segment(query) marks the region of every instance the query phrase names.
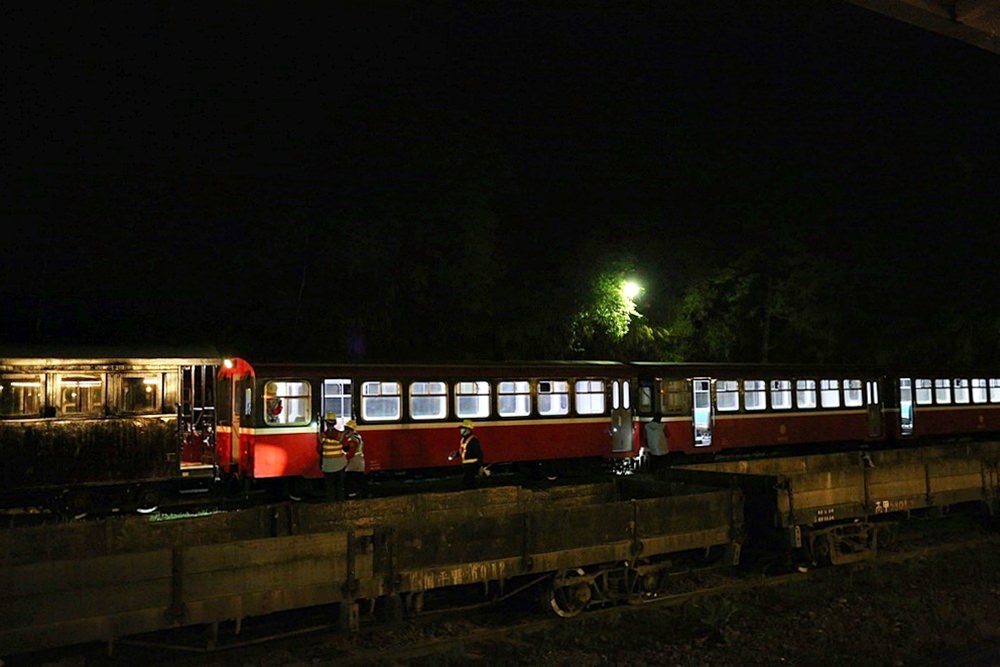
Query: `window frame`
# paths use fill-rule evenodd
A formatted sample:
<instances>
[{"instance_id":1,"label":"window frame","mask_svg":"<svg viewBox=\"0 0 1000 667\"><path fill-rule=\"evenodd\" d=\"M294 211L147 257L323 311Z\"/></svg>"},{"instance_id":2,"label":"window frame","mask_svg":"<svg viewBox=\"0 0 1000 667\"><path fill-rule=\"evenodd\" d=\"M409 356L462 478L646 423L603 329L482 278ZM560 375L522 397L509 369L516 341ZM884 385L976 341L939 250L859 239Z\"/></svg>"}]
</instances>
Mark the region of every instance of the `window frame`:
<instances>
[{"instance_id":1,"label":"window frame","mask_svg":"<svg viewBox=\"0 0 1000 667\"><path fill-rule=\"evenodd\" d=\"M493 394L490 382L486 380L463 380L453 383L453 404L456 417L460 419L479 419L491 417L491 398ZM478 409L474 412L469 412L463 409L463 403L474 399ZM462 385L474 385L477 391L465 391ZM479 390L485 388L485 392L481 394Z\"/></svg>"},{"instance_id":2,"label":"window frame","mask_svg":"<svg viewBox=\"0 0 1000 667\"><path fill-rule=\"evenodd\" d=\"M607 413L607 384L603 379L597 378L576 379L573 384L573 403L575 415L583 416L602 415ZM599 409L595 409L596 406L592 405L595 401L600 403Z\"/></svg>"},{"instance_id":3,"label":"window frame","mask_svg":"<svg viewBox=\"0 0 1000 667\"><path fill-rule=\"evenodd\" d=\"M389 422L402 420L403 390L402 382L394 380L360 380L361 419L367 422ZM379 405L395 405L395 409L392 414L375 414L371 409L372 404ZM369 393L369 389L374 385L374 393ZM395 391L386 391L394 387Z\"/></svg>"}]
</instances>

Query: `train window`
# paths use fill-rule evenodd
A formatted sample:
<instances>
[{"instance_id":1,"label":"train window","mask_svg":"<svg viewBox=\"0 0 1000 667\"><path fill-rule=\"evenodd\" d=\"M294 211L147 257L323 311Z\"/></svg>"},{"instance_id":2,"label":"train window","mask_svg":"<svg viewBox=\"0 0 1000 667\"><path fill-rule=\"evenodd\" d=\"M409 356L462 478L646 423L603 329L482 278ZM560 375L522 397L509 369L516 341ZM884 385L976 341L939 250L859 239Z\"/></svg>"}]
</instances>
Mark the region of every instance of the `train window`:
<instances>
[{"instance_id":1,"label":"train window","mask_svg":"<svg viewBox=\"0 0 1000 667\"><path fill-rule=\"evenodd\" d=\"M530 390L528 381L503 381L498 384L498 414L502 417L526 416L530 414Z\"/></svg>"},{"instance_id":2,"label":"train window","mask_svg":"<svg viewBox=\"0 0 1000 667\"><path fill-rule=\"evenodd\" d=\"M796 380L796 406L801 409L812 409L817 407L816 384L815 380L807 379Z\"/></svg>"},{"instance_id":3,"label":"train window","mask_svg":"<svg viewBox=\"0 0 1000 667\"><path fill-rule=\"evenodd\" d=\"M934 381L935 404L949 404L952 402L951 393L951 381L946 378L941 378Z\"/></svg>"},{"instance_id":4,"label":"train window","mask_svg":"<svg viewBox=\"0 0 1000 667\"><path fill-rule=\"evenodd\" d=\"M350 379L324 379L323 383L322 412L324 416L332 412L346 421L354 416L352 401L352 383Z\"/></svg>"},{"instance_id":5,"label":"train window","mask_svg":"<svg viewBox=\"0 0 1000 667\"><path fill-rule=\"evenodd\" d=\"M990 402L995 403L1000 402L1000 379L994 378L990 378L988 381Z\"/></svg>"},{"instance_id":6,"label":"train window","mask_svg":"<svg viewBox=\"0 0 1000 667\"><path fill-rule=\"evenodd\" d=\"M575 391L576 395L575 408L577 414L600 414L604 412L605 408L605 397L604 382L600 380L579 380L575 382Z\"/></svg>"},{"instance_id":7,"label":"train window","mask_svg":"<svg viewBox=\"0 0 1000 667\"><path fill-rule=\"evenodd\" d=\"M564 380L542 380L537 383L538 403L538 411L540 415L548 416L557 415L565 415L569 413L569 382Z\"/></svg>"},{"instance_id":8,"label":"train window","mask_svg":"<svg viewBox=\"0 0 1000 667\"><path fill-rule=\"evenodd\" d=\"M161 389L163 382L162 375L141 377L122 377L121 382L121 410L128 413L159 413L161 402Z\"/></svg>"},{"instance_id":9,"label":"train window","mask_svg":"<svg viewBox=\"0 0 1000 667\"><path fill-rule=\"evenodd\" d=\"M970 397L969 380L962 378L957 378L953 380L954 396L954 402L957 404L970 402Z\"/></svg>"},{"instance_id":10,"label":"train window","mask_svg":"<svg viewBox=\"0 0 1000 667\"><path fill-rule=\"evenodd\" d=\"M915 386L916 403L919 405L928 405L933 402L932 389L932 380L925 378L917 378L914 380Z\"/></svg>"},{"instance_id":11,"label":"train window","mask_svg":"<svg viewBox=\"0 0 1000 667\"><path fill-rule=\"evenodd\" d=\"M461 419L472 418L483 418L489 416L490 386L487 381L473 381L471 382L460 382L455 385L455 408L456 416Z\"/></svg>"},{"instance_id":12,"label":"train window","mask_svg":"<svg viewBox=\"0 0 1000 667\"><path fill-rule=\"evenodd\" d=\"M268 381L264 387L265 424L274 425L308 424L311 419L311 386L308 381L283 380L281 381Z\"/></svg>"},{"instance_id":13,"label":"train window","mask_svg":"<svg viewBox=\"0 0 1000 667\"><path fill-rule=\"evenodd\" d=\"M973 403L986 403L988 400L987 387L985 378L973 378L971 381L971 398Z\"/></svg>"},{"instance_id":14,"label":"train window","mask_svg":"<svg viewBox=\"0 0 1000 667\"><path fill-rule=\"evenodd\" d=\"M766 409L766 382L763 380L745 380L743 384L744 386L744 405L746 410L751 411L757 411Z\"/></svg>"},{"instance_id":15,"label":"train window","mask_svg":"<svg viewBox=\"0 0 1000 667\"><path fill-rule=\"evenodd\" d=\"M838 380L834 379L820 379L820 399L822 408L836 408L840 407L840 385Z\"/></svg>"},{"instance_id":16,"label":"train window","mask_svg":"<svg viewBox=\"0 0 1000 667\"><path fill-rule=\"evenodd\" d=\"M863 405L862 383L860 379L843 379L844 403L845 407L858 407Z\"/></svg>"},{"instance_id":17,"label":"train window","mask_svg":"<svg viewBox=\"0 0 1000 667\"><path fill-rule=\"evenodd\" d=\"M40 376L14 376L0 378L0 416L9 417L36 417L42 414L44 391Z\"/></svg>"},{"instance_id":18,"label":"train window","mask_svg":"<svg viewBox=\"0 0 1000 667\"><path fill-rule=\"evenodd\" d=\"M65 376L60 379L60 409L65 414L99 414L103 407L103 388L104 384L100 376Z\"/></svg>"},{"instance_id":19,"label":"train window","mask_svg":"<svg viewBox=\"0 0 1000 667\"><path fill-rule=\"evenodd\" d=\"M410 384L410 415L414 420L443 419L447 413L447 387L445 382L437 381L421 382L414 382Z\"/></svg>"},{"instance_id":20,"label":"train window","mask_svg":"<svg viewBox=\"0 0 1000 667\"><path fill-rule=\"evenodd\" d=\"M732 380L720 380L716 382L716 400L718 411L736 411L739 407L739 385L738 381Z\"/></svg>"},{"instance_id":21,"label":"train window","mask_svg":"<svg viewBox=\"0 0 1000 667\"><path fill-rule=\"evenodd\" d=\"M661 397L661 414L672 415L685 414L689 412L688 403L688 393L686 389L686 381L682 379L671 379L662 381Z\"/></svg>"},{"instance_id":22,"label":"train window","mask_svg":"<svg viewBox=\"0 0 1000 667\"><path fill-rule=\"evenodd\" d=\"M771 403L772 409L789 409L792 405L791 381L787 380L772 380L770 384Z\"/></svg>"},{"instance_id":23,"label":"train window","mask_svg":"<svg viewBox=\"0 0 1000 667\"><path fill-rule=\"evenodd\" d=\"M383 421L398 420L401 416L401 385L397 382L388 382L371 381L362 383L361 411L363 419L367 421Z\"/></svg>"}]
</instances>

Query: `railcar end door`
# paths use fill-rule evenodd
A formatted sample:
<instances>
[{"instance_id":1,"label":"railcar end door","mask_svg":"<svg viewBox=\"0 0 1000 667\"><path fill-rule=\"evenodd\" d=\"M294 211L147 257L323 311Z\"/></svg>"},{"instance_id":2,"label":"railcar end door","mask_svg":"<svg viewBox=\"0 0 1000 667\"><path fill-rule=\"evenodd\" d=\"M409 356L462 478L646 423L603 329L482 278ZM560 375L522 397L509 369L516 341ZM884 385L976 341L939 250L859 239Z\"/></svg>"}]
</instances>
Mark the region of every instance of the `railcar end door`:
<instances>
[{"instance_id":1,"label":"railcar end door","mask_svg":"<svg viewBox=\"0 0 1000 667\"><path fill-rule=\"evenodd\" d=\"M613 380L611 384L612 396L611 427L612 453L627 453L633 450L633 423L631 405L631 383L627 380Z\"/></svg>"},{"instance_id":2,"label":"railcar end door","mask_svg":"<svg viewBox=\"0 0 1000 667\"><path fill-rule=\"evenodd\" d=\"M868 422L868 434L869 438L880 438L883 434L883 409L878 380L866 380L866 398Z\"/></svg>"},{"instance_id":3,"label":"railcar end door","mask_svg":"<svg viewBox=\"0 0 1000 667\"><path fill-rule=\"evenodd\" d=\"M692 378L692 392L694 443L695 447L705 447L712 445L712 437L713 411L711 391L712 382L710 378Z\"/></svg>"}]
</instances>

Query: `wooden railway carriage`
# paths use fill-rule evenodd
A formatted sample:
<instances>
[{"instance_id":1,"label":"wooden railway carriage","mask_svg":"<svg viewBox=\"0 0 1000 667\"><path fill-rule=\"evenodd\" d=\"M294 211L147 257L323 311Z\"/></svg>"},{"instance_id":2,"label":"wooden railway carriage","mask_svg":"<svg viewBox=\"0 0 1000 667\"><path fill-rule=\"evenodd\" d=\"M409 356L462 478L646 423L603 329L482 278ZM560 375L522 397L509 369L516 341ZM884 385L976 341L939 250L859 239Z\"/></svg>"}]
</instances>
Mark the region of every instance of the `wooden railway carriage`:
<instances>
[{"instance_id":1,"label":"wooden railway carriage","mask_svg":"<svg viewBox=\"0 0 1000 667\"><path fill-rule=\"evenodd\" d=\"M223 470L247 479L316 478L321 476L316 449L318 430L324 416L334 412L342 422L354 418L364 438L366 464L369 472L388 473L459 467L452 455L459 446L458 423L472 419L490 465L630 458L638 452L631 422L634 380L631 366L610 362L497 364L493 365L387 365L371 366L253 363L238 358L227 361L220 370L217 457Z\"/></svg>"},{"instance_id":2,"label":"wooden railway carriage","mask_svg":"<svg viewBox=\"0 0 1000 667\"><path fill-rule=\"evenodd\" d=\"M211 352L75 349L53 356L54 351L8 350L0 354L0 507L45 505L74 513L128 507L153 509L163 493L175 492L177 481L215 479L212 440L214 430L213 389L218 357Z\"/></svg>"}]
</instances>

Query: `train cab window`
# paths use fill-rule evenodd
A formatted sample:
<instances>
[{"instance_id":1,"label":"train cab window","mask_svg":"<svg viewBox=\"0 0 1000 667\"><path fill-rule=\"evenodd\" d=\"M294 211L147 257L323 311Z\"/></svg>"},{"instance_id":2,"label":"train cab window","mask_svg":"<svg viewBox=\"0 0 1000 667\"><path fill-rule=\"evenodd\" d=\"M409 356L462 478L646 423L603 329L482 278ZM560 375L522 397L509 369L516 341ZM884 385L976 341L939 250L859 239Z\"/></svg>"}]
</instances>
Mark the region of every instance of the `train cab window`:
<instances>
[{"instance_id":1,"label":"train cab window","mask_svg":"<svg viewBox=\"0 0 1000 667\"><path fill-rule=\"evenodd\" d=\"M362 418L367 421L388 421L401 419L401 384L397 382L368 381L362 384L361 407Z\"/></svg>"},{"instance_id":2,"label":"train cab window","mask_svg":"<svg viewBox=\"0 0 1000 667\"><path fill-rule=\"evenodd\" d=\"M716 383L716 402L718 411L736 411L739 407L739 383L735 380L718 380Z\"/></svg>"},{"instance_id":3,"label":"train cab window","mask_svg":"<svg viewBox=\"0 0 1000 667\"><path fill-rule=\"evenodd\" d=\"M104 383L100 376L62 376L60 380L60 409L63 414L100 414L103 409Z\"/></svg>"},{"instance_id":4,"label":"train cab window","mask_svg":"<svg viewBox=\"0 0 1000 667\"><path fill-rule=\"evenodd\" d=\"M934 380L934 384L935 404L948 404L952 403L951 385L950 379L944 378Z\"/></svg>"},{"instance_id":5,"label":"train cab window","mask_svg":"<svg viewBox=\"0 0 1000 667\"><path fill-rule=\"evenodd\" d=\"M844 407L859 407L863 405L862 382L860 379L843 379Z\"/></svg>"},{"instance_id":6,"label":"train cab window","mask_svg":"<svg viewBox=\"0 0 1000 667\"><path fill-rule=\"evenodd\" d=\"M959 404L970 403L970 393L969 380L962 378L953 379L954 403Z\"/></svg>"},{"instance_id":7,"label":"train cab window","mask_svg":"<svg viewBox=\"0 0 1000 667\"><path fill-rule=\"evenodd\" d=\"M989 399L991 403L1000 403L1000 379L996 378L988 378Z\"/></svg>"},{"instance_id":8,"label":"train cab window","mask_svg":"<svg viewBox=\"0 0 1000 667\"><path fill-rule=\"evenodd\" d=\"M839 408L841 402L840 385L839 381L835 379L820 379L820 400L822 408Z\"/></svg>"},{"instance_id":9,"label":"train cab window","mask_svg":"<svg viewBox=\"0 0 1000 667\"><path fill-rule=\"evenodd\" d=\"M771 380L770 386L771 405L773 409L790 409L792 406L791 380Z\"/></svg>"},{"instance_id":10,"label":"train cab window","mask_svg":"<svg viewBox=\"0 0 1000 667\"><path fill-rule=\"evenodd\" d=\"M575 407L576 413L581 415L594 414L602 414L605 410L605 391L604 382L600 380L579 380L575 382Z\"/></svg>"},{"instance_id":11,"label":"train cab window","mask_svg":"<svg viewBox=\"0 0 1000 667\"><path fill-rule=\"evenodd\" d=\"M0 378L0 417L37 417L41 415L44 401L44 390L42 382L39 376L11 376Z\"/></svg>"},{"instance_id":12,"label":"train cab window","mask_svg":"<svg viewBox=\"0 0 1000 667\"><path fill-rule=\"evenodd\" d=\"M322 415L336 414L339 418L343 417L345 421L354 415L352 400L352 381L348 379L323 379Z\"/></svg>"},{"instance_id":13,"label":"train cab window","mask_svg":"<svg viewBox=\"0 0 1000 667\"><path fill-rule=\"evenodd\" d=\"M744 406L747 411L757 411L766 409L766 382L763 380L745 380L743 384L744 386Z\"/></svg>"},{"instance_id":14,"label":"train cab window","mask_svg":"<svg viewBox=\"0 0 1000 667\"><path fill-rule=\"evenodd\" d=\"M653 414L654 386L644 382L639 385L637 392L637 408L639 413L643 415L649 415Z\"/></svg>"},{"instance_id":15,"label":"train cab window","mask_svg":"<svg viewBox=\"0 0 1000 667\"><path fill-rule=\"evenodd\" d=\"M498 383L497 391L498 413L501 417L511 417L526 416L530 414L530 387L528 381L503 381Z\"/></svg>"},{"instance_id":16,"label":"train cab window","mask_svg":"<svg viewBox=\"0 0 1000 667\"><path fill-rule=\"evenodd\" d=\"M311 417L311 385L305 381L268 381L264 388L264 415L265 423L271 425L298 425L310 423Z\"/></svg>"},{"instance_id":17,"label":"train cab window","mask_svg":"<svg viewBox=\"0 0 1000 667\"><path fill-rule=\"evenodd\" d=\"M933 401L933 385L931 380L926 378L916 378L914 381L916 404L921 405L930 405Z\"/></svg>"},{"instance_id":18,"label":"train cab window","mask_svg":"<svg viewBox=\"0 0 1000 667\"><path fill-rule=\"evenodd\" d=\"M475 418L484 418L490 416L490 384L486 381L457 382L454 388L455 414L459 419Z\"/></svg>"},{"instance_id":19,"label":"train cab window","mask_svg":"<svg viewBox=\"0 0 1000 667\"><path fill-rule=\"evenodd\" d=\"M980 404L988 402L988 398L987 387L985 378L973 378L971 381L971 396L972 402Z\"/></svg>"},{"instance_id":20,"label":"train cab window","mask_svg":"<svg viewBox=\"0 0 1000 667\"><path fill-rule=\"evenodd\" d=\"M126 413L152 414L160 412L163 379L161 375L141 377L121 377L121 396L120 400L121 410Z\"/></svg>"},{"instance_id":21,"label":"train cab window","mask_svg":"<svg viewBox=\"0 0 1000 667\"><path fill-rule=\"evenodd\" d=\"M538 413L544 416L567 415L569 411L569 382L564 380L540 380L537 384Z\"/></svg>"},{"instance_id":22,"label":"train cab window","mask_svg":"<svg viewBox=\"0 0 1000 667\"><path fill-rule=\"evenodd\" d=\"M809 379L796 380L796 406L800 409L812 409L817 407L816 381Z\"/></svg>"},{"instance_id":23,"label":"train cab window","mask_svg":"<svg viewBox=\"0 0 1000 667\"><path fill-rule=\"evenodd\" d=\"M410 394L410 416L415 420L442 419L447 415L447 385L440 381L421 381L411 383L409 388Z\"/></svg>"}]
</instances>

